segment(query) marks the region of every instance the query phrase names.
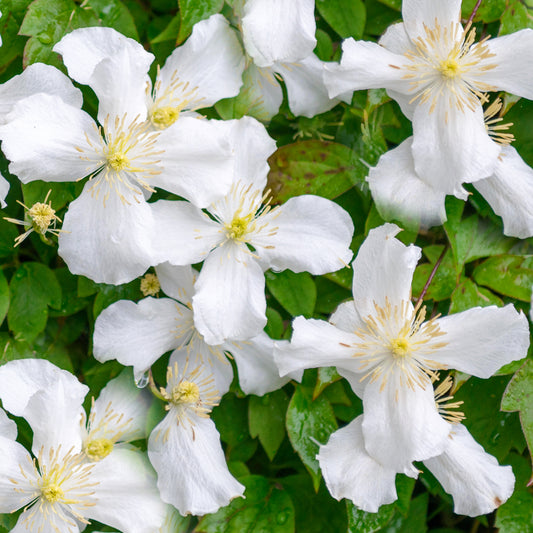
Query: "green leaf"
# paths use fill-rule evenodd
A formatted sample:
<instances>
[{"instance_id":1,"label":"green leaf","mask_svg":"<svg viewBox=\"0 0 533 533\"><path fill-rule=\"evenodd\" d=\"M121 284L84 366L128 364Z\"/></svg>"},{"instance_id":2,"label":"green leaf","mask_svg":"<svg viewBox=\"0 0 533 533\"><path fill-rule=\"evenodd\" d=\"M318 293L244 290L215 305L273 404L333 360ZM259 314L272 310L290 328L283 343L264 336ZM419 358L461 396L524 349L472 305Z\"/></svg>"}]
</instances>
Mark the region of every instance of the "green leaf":
<instances>
[{"instance_id":1,"label":"green leaf","mask_svg":"<svg viewBox=\"0 0 533 533\"><path fill-rule=\"evenodd\" d=\"M238 398L232 394L225 395L221 404L213 408L212 417L221 436L221 440L227 444L229 448L233 448L251 438L248 432L248 400Z\"/></svg>"},{"instance_id":2,"label":"green leaf","mask_svg":"<svg viewBox=\"0 0 533 533\"><path fill-rule=\"evenodd\" d=\"M307 272L295 273L289 270L285 270L281 272L277 273L270 271L265 273L266 284L270 292L283 307L293 316L303 315L309 318L313 313L317 295L316 287L312 278Z\"/></svg>"},{"instance_id":3,"label":"green leaf","mask_svg":"<svg viewBox=\"0 0 533 533\"><path fill-rule=\"evenodd\" d=\"M272 461L282 442L285 435L285 417L289 399L286 393L281 389L265 395L261 397L254 396L250 396L248 416L250 435L254 438L258 437L260 441L271 462Z\"/></svg>"},{"instance_id":4,"label":"green leaf","mask_svg":"<svg viewBox=\"0 0 533 533\"><path fill-rule=\"evenodd\" d=\"M471 261L484 257L501 254L508 252L516 242L516 240L504 237L499 229L485 220L480 219L477 215L474 215L462 220L450 217L444 225L456 262L458 271L462 270L463 265Z\"/></svg>"},{"instance_id":5,"label":"green leaf","mask_svg":"<svg viewBox=\"0 0 533 533\"><path fill-rule=\"evenodd\" d=\"M326 443L330 435L337 427L336 419L330 402L322 395L313 401L313 388L298 385L288 407L286 423L289 438L294 449L299 455L311 476L316 492L319 486L321 477L319 464L316 458L318 451L318 443Z\"/></svg>"},{"instance_id":6,"label":"green leaf","mask_svg":"<svg viewBox=\"0 0 533 533\"><path fill-rule=\"evenodd\" d=\"M0 270L0 325L1 325L8 311L10 299L10 295L8 283L2 270Z\"/></svg>"},{"instance_id":7,"label":"green leaf","mask_svg":"<svg viewBox=\"0 0 533 533\"><path fill-rule=\"evenodd\" d=\"M20 266L13 276L10 282L11 301L8 313L8 327L15 335L18 340L24 340L30 342L45 328L48 317L48 306L59 309L62 302L61 288L53 272L42 263L28 262Z\"/></svg>"},{"instance_id":8,"label":"green leaf","mask_svg":"<svg viewBox=\"0 0 533 533\"><path fill-rule=\"evenodd\" d=\"M308 533L345 532L347 528L347 522L346 511L344 503L336 501L332 498L324 484L321 484L318 493L315 493L311 480L306 474L298 474L279 479L280 482L290 495L294 505L296 514L296 532Z\"/></svg>"},{"instance_id":9,"label":"green leaf","mask_svg":"<svg viewBox=\"0 0 533 533\"><path fill-rule=\"evenodd\" d=\"M24 341L19 341L12 338L7 332L0 332L0 364L3 364L9 361L25 358L34 358L39 356L30 344Z\"/></svg>"},{"instance_id":10,"label":"green leaf","mask_svg":"<svg viewBox=\"0 0 533 533\"><path fill-rule=\"evenodd\" d=\"M57 211L75 198L75 183L62 183L46 182L37 180L26 184L22 184L23 197L25 205L30 208L37 202L43 203L49 192L47 203L51 203L52 208Z\"/></svg>"},{"instance_id":11,"label":"green leaf","mask_svg":"<svg viewBox=\"0 0 533 533\"><path fill-rule=\"evenodd\" d=\"M366 9L364 3L360 0L316 0L316 7L318 11L330 26L344 39L350 37L360 40L363 35L366 21Z\"/></svg>"},{"instance_id":12,"label":"green leaf","mask_svg":"<svg viewBox=\"0 0 533 533\"><path fill-rule=\"evenodd\" d=\"M533 22L530 17L526 6L521 1L515 1L508 6L502 16L499 34L499 36L513 33L526 28L533 28Z\"/></svg>"},{"instance_id":13,"label":"green leaf","mask_svg":"<svg viewBox=\"0 0 533 533\"><path fill-rule=\"evenodd\" d=\"M293 533L295 529L295 512L290 496L278 483L272 484L265 478L261 476L247 476L239 479L246 487L244 498L236 498L228 506L221 509L216 513L202 517L195 531L199 533Z\"/></svg>"},{"instance_id":14,"label":"green leaf","mask_svg":"<svg viewBox=\"0 0 533 533\"><path fill-rule=\"evenodd\" d=\"M113 303L122 299L137 300L142 297L140 290L140 284L139 280L134 280L128 283L116 286L114 285L99 284L99 291L97 296L95 299L93 309L94 317L97 317L101 311ZM79 293L79 284L78 286L78 295Z\"/></svg>"},{"instance_id":15,"label":"green leaf","mask_svg":"<svg viewBox=\"0 0 533 533\"><path fill-rule=\"evenodd\" d=\"M18 236L18 232L15 225L7 221L0 217L0 257L6 257L12 255L14 251L14 239Z\"/></svg>"},{"instance_id":16,"label":"green leaf","mask_svg":"<svg viewBox=\"0 0 533 533\"><path fill-rule=\"evenodd\" d=\"M533 256L528 257L509 255L502 255L488 259L476 267L473 273L473 279L477 284L485 286L498 293L518 299L529 303L531 299L531 288L533 284Z\"/></svg>"},{"instance_id":17,"label":"green leaf","mask_svg":"<svg viewBox=\"0 0 533 533\"><path fill-rule=\"evenodd\" d=\"M499 19L504 11L506 6L506 0L484 0L481 4L473 21L482 21L485 23L493 22ZM462 5L462 17L466 20L469 18L476 4L477 0L463 0Z\"/></svg>"},{"instance_id":18,"label":"green leaf","mask_svg":"<svg viewBox=\"0 0 533 533\"><path fill-rule=\"evenodd\" d=\"M50 312L50 316L60 316L64 317L72 315L83 309L89 304L90 300L89 298L82 298L78 297L78 284L77 277L71 274L67 267L63 267L54 271L57 279L59 281L62 291L62 296L61 303L57 311Z\"/></svg>"},{"instance_id":19,"label":"green leaf","mask_svg":"<svg viewBox=\"0 0 533 533\"><path fill-rule=\"evenodd\" d=\"M510 412L519 411L520 421L523 433L526 439L530 453L533 457L533 360L528 359L520 369L513 377L509 383L503 395L501 407L503 411Z\"/></svg>"},{"instance_id":20,"label":"green leaf","mask_svg":"<svg viewBox=\"0 0 533 533\"><path fill-rule=\"evenodd\" d=\"M203 0L202 2L198 2L198 0L179 0L181 22L176 44L181 44L190 34L194 25L195 24L200 21L206 19L212 15L220 12L224 4L224 0Z\"/></svg>"},{"instance_id":21,"label":"green leaf","mask_svg":"<svg viewBox=\"0 0 533 533\"><path fill-rule=\"evenodd\" d=\"M44 62L59 67L63 66L59 56L52 50L55 44L67 33L77 28L98 25L98 19L94 12L77 6L73 0L35 0L29 7L20 29L20 34L31 37L26 44L24 52L24 61L25 65L37 62Z\"/></svg>"},{"instance_id":22,"label":"green leaf","mask_svg":"<svg viewBox=\"0 0 533 533\"><path fill-rule=\"evenodd\" d=\"M95 14L99 21L100 25L113 28L122 34L135 40L139 40L139 36L137 30L134 19L126 6L119 0L90 0L84 9L88 10L92 10Z\"/></svg>"},{"instance_id":23,"label":"green leaf","mask_svg":"<svg viewBox=\"0 0 533 533\"><path fill-rule=\"evenodd\" d=\"M281 339L283 335L284 329L283 320L280 314L274 309L267 307L266 312L267 320L267 324L265 327L265 331L270 338L275 339Z\"/></svg>"},{"instance_id":24,"label":"green leaf","mask_svg":"<svg viewBox=\"0 0 533 533\"><path fill-rule=\"evenodd\" d=\"M340 303L352 298L352 294L351 290L344 289L340 285L321 276L315 279L315 283L317 291L317 299L315 307L315 313L322 313L328 315L334 312Z\"/></svg>"},{"instance_id":25,"label":"green leaf","mask_svg":"<svg viewBox=\"0 0 533 533\"><path fill-rule=\"evenodd\" d=\"M280 148L269 158L270 170L268 177L268 185L276 203L284 202L292 197L304 194L315 194L330 199L338 197L358 183L362 183L368 172L368 168L360 162L358 156L346 146L330 142L315 140L308 140L287 145Z\"/></svg>"},{"instance_id":26,"label":"green leaf","mask_svg":"<svg viewBox=\"0 0 533 533\"><path fill-rule=\"evenodd\" d=\"M317 398L323 391L327 387L343 378L340 375L337 371L336 367L322 367L318 369L318 375L316 384L313 391L313 400Z\"/></svg>"},{"instance_id":27,"label":"green leaf","mask_svg":"<svg viewBox=\"0 0 533 533\"><path fill-rule=\"evenodd\" d=\"M151 39L151 43L155 44L167 41L176 41L179 31L181 18L180 18L179 14L174 17L171 20L163 31L158 35L155 38Z\"/></svg>"},{"instance_id":28,"label":"green leaf","mask_svg":"<svg viewBox=\"0 0 533 533\"><path fill-rule=\"evenodd\" d=\"M463 277L451 295L451 305L449 310L449 314L457 313L477 306L482 307L493 305L502 306L503 304L502 300L492 293L492 292L477 285L471 280Z\"/></svg>"}]
</instances>

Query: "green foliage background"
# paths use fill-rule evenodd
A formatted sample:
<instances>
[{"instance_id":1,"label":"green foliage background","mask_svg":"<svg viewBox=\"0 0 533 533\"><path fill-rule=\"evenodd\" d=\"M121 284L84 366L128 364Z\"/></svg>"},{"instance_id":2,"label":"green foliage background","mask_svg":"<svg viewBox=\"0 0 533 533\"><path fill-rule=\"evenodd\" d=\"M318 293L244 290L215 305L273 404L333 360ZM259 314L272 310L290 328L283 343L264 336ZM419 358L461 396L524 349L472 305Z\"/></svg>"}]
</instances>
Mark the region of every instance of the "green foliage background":
<instances>
[{"instance_id":1,"label":"green foliage background","mask_svg":"<svg viewBox=\"0 0 533 533\"><path fill-rule=\"evenodd\" d=\"M486 381L456 374L456 399L464 401L465 423L475 438L503 464L511 464L517 480L514 496L494 514L473 519L454 515L452 501L429 472L422 472L417 482L398 475L398 501L372 515L355 509L350 503L334 501L327 492L315 456L318 442L326 442L330 433L362 412L361 403L333 368L307 371L301 384L293 383L263 397L245 396L235 384L213 413L231 471L247 486L246 499L237 499L216 514L197 519L184 519L182 530L209 533L373 532L440 533L492 531L495 526L503 533L533 533L533 492L526 486L531 477L530 451L533 447L533 361L529 358L502 368L498 375ZM45 243L34 233L17 249L12 248L18 229L0 217L0 364L17 358L42 357L76 374L96 396L105 383L122 369L118 363L99 364L91 356L91 338L95 317L108 305L122 298L141 299L139 280L118 287L100 284L71 274L57 255L57 245ZM364 182L368 165L375 165L380 155L411 135L411 124L382 90L356 91L351 105L343 104L313 119L293 117L285 104L267 127L280 148L271 158L270 188L278 202L303 193L312 193L333 199L349 211L356 227L352 248L355 253L370 228L383 224ZM412 227L401 233L399 239L423 247L423 258L414 275L413 297L417 299L437 261L440 265L424 297L430 313L448 314L476 306L514 304L528 315L533 281L533 241L503 237L501 221L473 188L468 204L451 198L447 203L448 222L442 227L419 233ZM189 36L193 24L219 11L234 21L232 6L240 0L77 0L0 0L0 36L0 84L22 71L23 66L39 61L63 68L60 57L51 50L63 35L76 28L95 25L109 26L143 43L162 64L171 51ZM289 272L267 273L268 333L274 338L290 338L292 316L327 318L339 303L351 297L351 270L346 270L320 277ZM342 38L377 40L388 25L400 19L401 0L316 0L318 55L322 60L339 60ZM24 216L20 201L29 206L43 199L50 188L52 204L60 216L84 184L21 183L7 172L7 162L0 153L0 170L11 182L7 208L0 214L19 219ZM496 36L533 26L533 0L483 0L474 22L481 34ZM502 94L518 152L528 164L533 165L533 103ZM235 118L255 112L243 90L238 97L222 101L206 112L210 117ZM95 117L97 100L88 87L84 87L85 109ZM0 514L0 533L11 530L17 517ZM20 440L29 447L31 436L28 426L19 423ZM164 382L165 361L158 362L153 370L157 381ZM476 0L463 0L463 17L468 19ZM101 525L93 524L86 531L111 531Z\"/></svg>"}]
</instances>

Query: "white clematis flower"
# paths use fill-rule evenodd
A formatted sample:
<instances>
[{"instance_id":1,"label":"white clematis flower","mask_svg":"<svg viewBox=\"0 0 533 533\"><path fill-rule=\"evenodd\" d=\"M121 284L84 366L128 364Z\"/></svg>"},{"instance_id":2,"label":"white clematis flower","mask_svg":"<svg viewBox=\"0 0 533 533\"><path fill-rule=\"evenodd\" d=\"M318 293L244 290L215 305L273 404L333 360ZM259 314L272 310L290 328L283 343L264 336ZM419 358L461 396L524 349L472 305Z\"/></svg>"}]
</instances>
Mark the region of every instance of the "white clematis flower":
<instances>
[{"instance_id":1,"label":"white clematis flower","mask_svg":"<svg viewBox=\"0 0 533 533\"><path fill-rule=\"evenodd\" d=\"M209 344L218 345L227 339L244 340L256 336L266 325L266 302L264 292L264 270L271 268L278 270L289 268L295 272L308 271L315 275L337 270L345 265L352 255L349 249L353 231L353 224L348 214L336 204L323 198L309 195L290 199L286 204L271 209L264 193L268 169L266 158L275 150L275 145L261 124L250 118L233 121L235 132L244 140L235 147L236 166L234 180L229 194L209 206L205 212L186 202L158 201L152 205L157 228L154 245L157 249L158 261L179 265L193 264L205 260L202 270L196 283L193 304L195 326Z\"/></svg>"},{"instance_id":2,"label":"white clematis flower","mask_svg":"<svg viewBox=\"0 0 533 533\"><path fill-rule=\"evenodd\" d=\"M461 0L450 0L439 2L432 0L404 0L402 4L403 23L390 26L378 44L350 39L343 42L343 56L340 66L326 66L325 80L331 97L350 89L386 88L390 96L397 100L406 116L413 120L414 135L412 147L415 171L428 186L448 194L464 194L461 183L474 181L491 175L500 151L486 135L481 104L484 99L483 92L503 90L528 98L533 98L533 55L531 51L533 40L533 30L528 29L494 39L475 42L475 30L460 25Z\"/></svg>"},{"instance_id":3,"label":"white clematis flower","mask_svg":"<svg viewBox=\"0 0 533 533\"><path fill-rule=\"evenodd\" d=\"M250 340L238 342L226 342L219 345L208 345L201 334L196 330L193 319L192 300L194 293L194 283L199 274L191 267L173 266L167 263L156 266L157 279L164 292L172 298L146 298L137 303L126 300L117 301L103 310L96 320L94 335L94 357L101 362L116 358L121 364L133 366L138 382L158 358L170 350L174 350L172 357L181 366L188 360L201 363L207 367L214 378L216 388L222 396L229 390L233 377L233 370L225 354L230 351L238 367L241 387L245 393L261 395L281 387L294 376L280 377L273 359L273 341L263 332Z\"/></svg>"},{"instance_id":4,"label":"white clematis flower","mask_svg":"<svg viewBox=\"0 0 533 533\"><path fill-rule=\"evenodd\" d=\"M495 458L485 452L460 422L464 419L464 414L455 410L463 402L452 402L453 397L448 394L453 381L448 377L435 389L435 401L438 412L448 423L448 436L444 450L441 454L424 462L454 499L456 513L472 516L477 516L491 512L509 498L513 491L515 479L510 466L500 467ZM396 470L382 465L371 456L365 447L362 425L364 417L362 414L342 429L336 431L331 435L327 444L321 446L317 457L327 486L332 496L339 500L343 498L349 499L357 506L367 512L377 512L382 505L391 503L397 499L395 484ZM413 467L409 475L415 479L418 475L418 470Z\"/></svg>"},{"instance_id":5,"label":"white clematis flower","mask_svg":"<svg viewBox=\"0 0 533 533\"><path fill-rule=\"evenodd\" d=\"M87 387L79 383L75 377L44 360L26 359L9 362L0 368L0 396L5 408L17 416L23 416L28 422L34 434L32 448L35 459L17 442L4 437L0 437L0 491L1 495L0 512L9 513L20 508L24 508L13 531L17 533L36 531L47 533L77 533L93 519L124 531L143 533L151 533L163 523L165 508L158 496L152 472L143 454L126 449L115 449L104 457L91 457L84 447L84 431L82 427L85 417L82 406ZM100 418L107 430L116 433L116 428L110 428L115 423L125 425L125 418L109 416L111 408L108 401ZM102 394L109 397L113 381Z\"/></svg>"},{"instance_id":6,"label":"white clematis flower","mask_svg":"<svg viewBox=\"0 0 533 533\"><path fill-rule=\"evenodd\" d=\"M199 362L193 363L186 361L181 367L172 355L167 372L167 387L161 390L162 397L167 401L168 413L161 423L155 428L149 438L148 453L150 460L158 475L158 486L162 500L176 507L182 515L190 514L199 515L216 512L219 508L228 505L232 499L243 495L244 487L229 473L220 441L219 433L209 415L213 407L218 404L220 396L214 385L214 379L209 373L208 368Z\"/></svg>"},{"instance_id":7,"label":"white clematis flower","mask_svg":"<svg viewBox=\"0 0 533 533\"><path fill-rule=\"evenodd\" d=\"M38 179L46 181L71 181L90 176L81 196L70 205L59 240L59 253L73 273L85 275L98 282L119 284L138 277L153 263L151 241L153 222L151 211L145 199L158 186L205 206L228 191L233 171L232 147L226 139L228 125L216 121L198 120L193 116L184 116L177 120L181 110L182 89L194 93L198 105L238 92L242 69L234 53L219 64L222 70L229 69L227 83L220 83L219 69L210 70L197 42L209 34L214 43L221 36L221 52L239 44L221 17L205 22L184 46L173 54L159 75L152 102L148 72L153 57L141 45L110 28L84 28L66 35L54 49L63 54L66 65L73 78L90 86L99 98L98 125L81 108L81 102L75 105L61 100L57 95L35 94L17 103L6 117L7 124L0 129L3 150L11 162L9 170L25 183ZM167 111L175 108L175 119L167 124L155 118L159 104ZM213 77L197 74L191 63L203 65ZM175 60L182 60L184 74L177 80Z\"/></svg>"},{"instance_id":8,"label":"white clematis flower","mask_svg":"<svg viewBox=\"0 0 533 533\"><path fill-rule=\"evenodd\" d=\"M293 337L289 348L279 347L273 354L282 374L299 369L334 365L349 381L356 393L362 397L365 415L362 427L366 452L384 466L409 475L412 461L428 459L444 452L449 431L448 424L440 417L433 398L432 378L437 370L452 368L487 379L502 366L526 355L529 342L528 325L524 315L516 311L513 306L476 308L442 318L433 318L424 323L425 309L411 304L411 281L421 250L414 245L406 246L393 237L401 230L391 223L370 231L353 263L354 275L353 288L354 300L340 305L328 322L297 317L293 324Z\"/></svg>"},{"instance_id":9,"label":"white clematis flower","mask_svg":"<svg viewBox=\"0 0 533 533\"><path fill-rule=\"evenodd\" d=\"M324 63L314 55L316 22L314 16L314 0L295 0L288 2L281 0L247 0L239 5L233 5L240 25L247 63L244 76L246 97L252 104L255 115L262 120L268 120L278 112L283 99L283 92L279 82L281 77L287 89L289 107L294 114L311 117L329 110L342 100L350 103L352 94L329 98L322 76Z\"/></svg>"}]
</instances>

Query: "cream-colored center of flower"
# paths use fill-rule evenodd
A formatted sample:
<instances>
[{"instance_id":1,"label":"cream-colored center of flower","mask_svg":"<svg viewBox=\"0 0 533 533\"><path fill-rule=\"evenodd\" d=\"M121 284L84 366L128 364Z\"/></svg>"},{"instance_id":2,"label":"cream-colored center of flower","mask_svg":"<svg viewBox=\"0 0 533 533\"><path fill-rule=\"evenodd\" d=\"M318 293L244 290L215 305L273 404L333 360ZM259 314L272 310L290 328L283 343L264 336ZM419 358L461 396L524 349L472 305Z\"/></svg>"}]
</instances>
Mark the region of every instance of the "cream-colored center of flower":
<instances>
[{"instance_id":1,"label":"cream-colored center of flower","mask_svg":"<svg viewBox=\"0 0 533 533\"><path fill-rule=\"evenodd\" d=\"M192 404L200 402L200 390L197 384L193 382L187 381L182 381L176 386L172 389L171 398L171 402L178 404L183 403Z\"/></svg>"},{"instance_id":2,"label":"cream-colored center of flower","mask_svg":"<svg viewBox=\"0 0 533 533\"><path fill-rule=\"evenodd\" d=\"M449 58L441 62L440 67L440 71L445 78L454 78L461 74L459 63L453 58Z\"/></svg>"},{"instance_id":3,"label":"cream-colored center of flower","mask_svg":"<svg viewBox=\"0 0 533 533\"><path fill-rule=\"evenodd\" d=\"M107 163L113 170L117 171L121 171L128 168L130 165L130 161L123 151L110 152L107 156Z\"/></svg>"},{"instance_id":4,"label":"cream-colored center of flower","mask_svg":"<svg viewBox=\"0 0 533 533\"><path fill-rule=\"evenodd\" d=\"M441 369L442 365L428 358L431 353L445 346L438 338L444 334L440 329L435 319L424 322L425 316L425 308L415 310L408 301L398 306L393 306L387 300L385 306L381 307L375 304L375 311L364 320L365 326L355 332L361 341L353 345L354 350L353 356L359 360L362 368L367 368L367 372L360 381L370 378L370 383L381 379L381 391L391 376L399 377L398 383L402 386L406 386L412 389L416 386L425 387L434 370Z\"/></svg>"},{"instance_id":5,"label":"cream-colored center of flower","mask_svg":"<svg viewBox=\"0 0 533 533\"><path fill-rule=\"evenodd\" d=\"M85 450L86 454L91 460L95 461L99 461L103 459L109 455L113 451L114 445L113 441L109 439L105 438L101 438L92 440L86 445Z\"/></svg>"},{"instance_id":6,"label":"cream-colored center of flower","mask_svg":"<svg viewBox=\"0 0 533 533\"><path fill-rule=\"evenodd\" d=\"M228 238L234 240L238 241L242 241L244 236L248 233L250 224L254 218L254 214L251 213L244 217L236 215L233 219L230 224L225 224L225 227Z\"/></svg>"},{"instance_id":7,"label":"cream-colored center of flower","mask_svg":"<svg viewBox=\"0 0 533 533\"><path fill-rule=\"evenodd\" d=\"M144 296L154 296L158 294L161 288L160 283L156 275L149 273L144 276L141 280L140 285L140 289Z\"/></svg>"},{"instance_id":8,"label":"cream-colored center of flower","mask_svg":"<svg viewBox=\"0 0 533 533\"><path fill-rule=\"evenodd\" d=\"M57 218L55 215L55 211L49 204L37 202L27 211L32 220L34 227L39 233L44 234L48 229L51 223Z\"/></svg>"},{"instance_id":9,"label":"cream-colored center of flower","mask_svg":"<svg viewBox=\"0 0 533 533\"><path fill-rule=\"evenodd\" d=\"M163 129L167 128L178 120L182 108L178 107L167 106L163 107L157 108L151 112L151 121L157 129Z\"/></svg>"},{"instance_id":10,"label":"cream-colored center of flower","mask_svg":"<svg viewBox=\"0 0 533 533\"><path fill-rule=\"evenodd\" d=\"M54 483L48 483L41 488L42 497L46 500L51 503L55 503L63 499L65 495L63 491L60 486Z\"/></svg>"},{"instance_id":11,"label":"cream-colored center of flower","mask_svg":"<svg viewBox=\"0 0 533 533\"><path fill-rule=\"evenodd\" d=\"M410 349L410 344L406 338L400 337L401 338L394 339L391 343L390 347L392 354L394 358L402 358L406 357L409 353Z\"/></svg>"}]
</instances>

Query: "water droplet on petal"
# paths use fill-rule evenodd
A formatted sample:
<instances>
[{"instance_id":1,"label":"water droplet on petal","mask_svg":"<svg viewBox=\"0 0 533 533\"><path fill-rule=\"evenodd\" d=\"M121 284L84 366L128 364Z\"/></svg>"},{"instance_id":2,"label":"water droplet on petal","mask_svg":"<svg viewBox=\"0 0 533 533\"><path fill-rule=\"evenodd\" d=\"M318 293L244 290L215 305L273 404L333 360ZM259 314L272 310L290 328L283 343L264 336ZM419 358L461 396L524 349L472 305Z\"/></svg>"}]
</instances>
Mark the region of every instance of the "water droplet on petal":
<instances>
[{"instance_id":1,"label":"water droplet on petal","mask_svg":"<svg viewBox=\"0 0 533 533\"><path fill-rule=\"evenodd\" d=\"M149 381L149 374L150 373L146 372L137 378L137 375L135 378L135 385L140 389L144 388L148 385Z\"/></svg>"}]
</instances>

